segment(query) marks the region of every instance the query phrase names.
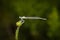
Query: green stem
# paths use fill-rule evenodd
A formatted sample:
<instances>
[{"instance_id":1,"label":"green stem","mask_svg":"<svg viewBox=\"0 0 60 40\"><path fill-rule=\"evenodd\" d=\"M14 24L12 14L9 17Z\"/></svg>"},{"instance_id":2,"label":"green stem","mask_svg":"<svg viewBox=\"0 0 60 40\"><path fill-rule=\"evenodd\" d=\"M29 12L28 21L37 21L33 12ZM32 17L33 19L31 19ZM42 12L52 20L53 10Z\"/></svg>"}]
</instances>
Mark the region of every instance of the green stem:
<instances>
[{"instance_id":1,"label":"green stem","mask_svg":"<svg viewBox=\"0 0 60 40\"><path fill-rule=\"evenodd\" d=\"M18 36L20 27L17 27L15 34L15 39L18 40Z\"/></svg>"},{"instance_id":2,"label":"green stem","mask_svg":"<svg viewBox=\"0 0 60 40\"><path fill-rule=\"evenodd\" d=\"M17 28L15 34L15 40L19 40L18 39L19 30L21 26L24 22L25 21L21 19L21 21L19 21L16 23L18 27Z\"/></svg>"}]
</instances>

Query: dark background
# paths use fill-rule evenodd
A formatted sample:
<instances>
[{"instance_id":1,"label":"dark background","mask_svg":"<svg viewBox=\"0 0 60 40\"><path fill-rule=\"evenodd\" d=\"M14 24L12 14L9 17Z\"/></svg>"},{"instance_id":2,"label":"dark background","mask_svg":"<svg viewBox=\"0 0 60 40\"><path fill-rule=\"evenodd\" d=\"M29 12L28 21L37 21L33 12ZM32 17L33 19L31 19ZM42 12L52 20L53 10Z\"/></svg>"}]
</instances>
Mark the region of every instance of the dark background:
<instances>
[{"instance_id":1,"label":"dark background","mask_svg":"<svg viewBox=\"0 0 60 40\"><path fill-rule=\"evenodd\" d=\"M46 21L42 20L25 20L25 22L21 27L19 33L19 40L60 40L60 0L0 0L0 40L15 40L15 31L17 27L16 24L16 23L19 19L20 21L19 16L36 16L48 19Z\"/></svg>"}]
</instances>

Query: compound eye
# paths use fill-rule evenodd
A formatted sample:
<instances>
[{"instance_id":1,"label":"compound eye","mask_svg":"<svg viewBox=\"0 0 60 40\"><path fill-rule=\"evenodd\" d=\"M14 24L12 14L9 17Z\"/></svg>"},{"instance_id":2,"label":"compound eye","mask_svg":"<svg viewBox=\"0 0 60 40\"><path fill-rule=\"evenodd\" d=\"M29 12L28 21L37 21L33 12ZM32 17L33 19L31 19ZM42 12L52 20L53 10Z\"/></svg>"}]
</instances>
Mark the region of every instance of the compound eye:
<instances>
[{"instance_id":1,"label":"compound eye","mask_svg":"<svg viewBox=\"0 0 60 40\"><path fill-rule=\"evenodd\" d=\"M25 16L21 17L24 18L25 18Z\"/></svg>"}]
</instances>

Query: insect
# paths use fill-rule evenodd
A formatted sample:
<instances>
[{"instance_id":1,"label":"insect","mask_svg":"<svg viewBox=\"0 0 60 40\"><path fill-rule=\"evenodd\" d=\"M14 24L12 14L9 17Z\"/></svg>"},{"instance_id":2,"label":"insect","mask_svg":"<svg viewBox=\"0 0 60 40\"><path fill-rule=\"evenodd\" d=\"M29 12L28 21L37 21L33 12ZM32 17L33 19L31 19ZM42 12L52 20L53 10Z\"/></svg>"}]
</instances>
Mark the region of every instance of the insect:
<instances>
[{"instance_id":1,"label":"insect","mask_svg":"<svg viewBox=\"0 0 60 40\"><path fill-rule=\"evenodd\" d=\"M39 17L24 17L26 16L20 17L20 16L18 17L22 20L18 20L20 21L16 22L16 26L21 26L25 21L22 19L36 19L47 20L47 19Z\"/></svg>"},{"instance_id":2,"label":"insect","mask_svg":"<svg viewBox=\"0 0 60 40\"><path fill-rule=\"evenodd\" d=\"M37 17L24 17L26 16L20 17L20 16L18 17L22 20L18 20L20 21L16 22L16 26L18 26L15 33L15 39L18 40L18 35L20 27L20 25L21 27L24 22L25 22L24 19L39 19L46 20L48 19Z\"/></svg>"}]
</instances>

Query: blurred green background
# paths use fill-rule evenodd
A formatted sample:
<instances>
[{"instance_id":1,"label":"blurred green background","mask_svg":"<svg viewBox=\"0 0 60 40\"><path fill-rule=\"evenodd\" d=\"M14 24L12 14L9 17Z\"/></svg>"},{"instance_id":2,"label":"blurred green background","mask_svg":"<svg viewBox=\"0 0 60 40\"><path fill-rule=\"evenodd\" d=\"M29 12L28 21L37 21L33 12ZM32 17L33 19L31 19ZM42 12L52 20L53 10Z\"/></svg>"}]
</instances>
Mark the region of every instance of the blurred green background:
<instances>
[{"instance_id":1,"label":"blurred green background","mask_svg":"<svg viewBox=\"0 0 60 40\"><path fill-rule=\"evenodd\" d=\"M46 21L40 20L25 20L25 22L21 27L19 33L19 40L60 40L60 0L0 0L0 40L15 40L15 31L17 27L16 24L16 23L19 19L20 21L19 16L36 16L48 19Z\"/></svg>"}]
</instances>

